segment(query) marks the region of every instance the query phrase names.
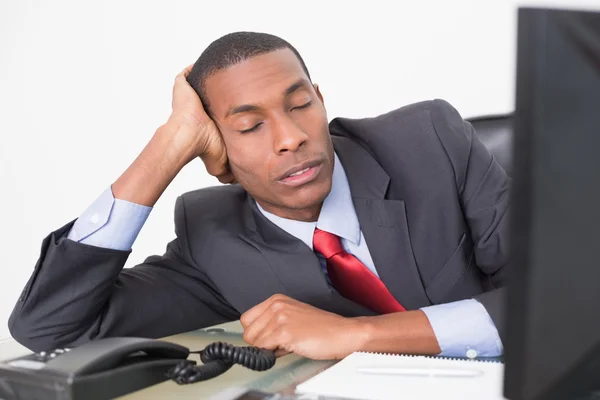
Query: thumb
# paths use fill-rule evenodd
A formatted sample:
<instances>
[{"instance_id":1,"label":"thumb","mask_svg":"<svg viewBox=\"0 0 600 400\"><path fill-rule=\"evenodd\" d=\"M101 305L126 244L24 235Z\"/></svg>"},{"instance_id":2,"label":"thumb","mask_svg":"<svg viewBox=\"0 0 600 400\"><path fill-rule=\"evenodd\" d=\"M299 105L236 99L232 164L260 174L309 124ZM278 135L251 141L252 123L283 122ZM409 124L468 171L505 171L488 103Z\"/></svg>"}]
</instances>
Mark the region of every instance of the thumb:
<instances>
[{"instance_id":1,"label":"thumb","mask_svg":"<svg viewBox=\"0 0 600 400\"><path fill-rule=\"evenodd\" d=\"M204 154L202 157L203 160L208 173L213 176L218 177L225 177L231 173L227 167L227 158L225 150L219 150L215 153L214 151L210 151Z\"/></svg>"},{"instance_id":2,"label":"thumb","mask_svg":"<svg viewBox=\"0 0 600 400\"><path fill-rule=\"evenodd\" d=\"M291 352L281 348L279 348L275 351L275 355L278 359L279 358L286 355L291 354Z\"/></svg>"},{"instance_id":3,"label":"thumb","mask_svg":"<svg viewBox=\"0 0 600 400\"><path fill-rule=\"evenodd\" d=\"M237 182L234 175L230 172L230 171L222 175L216 176L219 181L224 184L233 184L237 183Z\"/></svg>"},{"instance_id":4,"label":"thumb","mask_svg":"<svg viewBox=\"0 0 600 400\"><path fill-rule=\"evenodd\" d=\"M230 171L228 167L228 160L226 148L222 138L218 132L212 132L209 137L206 146L206 151L201 156L202 159L206 167L208 173L213 176L218 177L227 175Z\"/></svg>"}]
</instances>

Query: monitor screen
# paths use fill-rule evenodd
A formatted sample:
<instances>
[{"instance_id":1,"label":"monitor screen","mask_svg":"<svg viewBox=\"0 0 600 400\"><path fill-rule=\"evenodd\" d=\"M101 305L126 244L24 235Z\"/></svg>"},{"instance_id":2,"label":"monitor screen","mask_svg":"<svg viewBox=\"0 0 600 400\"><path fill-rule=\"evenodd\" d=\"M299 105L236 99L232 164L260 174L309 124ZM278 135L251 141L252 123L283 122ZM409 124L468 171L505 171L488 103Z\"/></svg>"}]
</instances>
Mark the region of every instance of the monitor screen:
<instances>
[{"instance_id":1,"label":"monitor screen","mask_svg":"<svg viewBox=\"0 0 600 400\"><path fill-rule=\"evenodd\" d=\"M600 398L600 12L521 8L518 15L517 92L515 116L513 180L511 204L511 256L508 279L507 312L507 333L505 347L505 396L511 400Z\"/></svg>"}]
</instances>

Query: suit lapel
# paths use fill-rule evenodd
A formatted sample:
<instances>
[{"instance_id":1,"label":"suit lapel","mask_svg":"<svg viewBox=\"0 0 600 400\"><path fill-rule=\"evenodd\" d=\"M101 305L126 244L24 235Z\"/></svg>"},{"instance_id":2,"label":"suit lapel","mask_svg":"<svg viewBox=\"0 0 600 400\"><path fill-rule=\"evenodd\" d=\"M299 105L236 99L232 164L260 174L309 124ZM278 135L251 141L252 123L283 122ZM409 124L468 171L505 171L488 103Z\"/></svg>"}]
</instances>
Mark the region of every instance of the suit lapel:
<instances>
[{"instance_id":1,"label":"suit lapel","mask_svg":"<svg viewBox=\"0 0 600 400\"><path fill-rule=\"evenodd\" d=\"M281 293L280 287L284 287L284 294L297 300L327 311L346 316L373 315L371 311L346 299L330 288L323 273L318 259L312 250L301 241L277 226L262 215L250 195L244 211L244 219L246 230L240 234L241 238L260 252L279 281L263 288L263 292L270 293Z\"/></svg>"},{"instance_id":2,"label":"suit lapel","mask_svg":"<svg viewBox=\"0 0 600 400\"><path fill-rule=\"evenodd\" d=\"M415 309L431 304L425 292L411 246L404 200L389 200L385 198L390 179L386 173L370 154L361 146L347 138L332 136L336 153L344 167L349 183L357 216L370 253L379 276L393 296L408 310Z\"/></svg>"}]
</instances>

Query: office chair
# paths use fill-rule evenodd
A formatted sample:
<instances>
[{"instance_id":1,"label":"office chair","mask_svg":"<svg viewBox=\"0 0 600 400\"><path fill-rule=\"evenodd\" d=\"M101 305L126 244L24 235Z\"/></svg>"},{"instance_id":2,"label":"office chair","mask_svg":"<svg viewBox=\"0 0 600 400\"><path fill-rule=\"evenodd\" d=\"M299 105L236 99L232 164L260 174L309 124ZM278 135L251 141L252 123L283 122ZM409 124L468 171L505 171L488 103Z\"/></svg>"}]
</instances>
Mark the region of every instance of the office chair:
<instances>
[{"instance_id":1,"label":"office chair","mask_svg":"<svg viewBox=\"0 0 600 400\"><path fill-rule=\"evenodd\" d=\"M495 157L510 177L512 170L512 152L513 130L513 122L514 118L512 114L505 114L503 115L493 115L470 118L465 119L472 124L478 137L482 142Z\"/></svg>"}]
</instances>

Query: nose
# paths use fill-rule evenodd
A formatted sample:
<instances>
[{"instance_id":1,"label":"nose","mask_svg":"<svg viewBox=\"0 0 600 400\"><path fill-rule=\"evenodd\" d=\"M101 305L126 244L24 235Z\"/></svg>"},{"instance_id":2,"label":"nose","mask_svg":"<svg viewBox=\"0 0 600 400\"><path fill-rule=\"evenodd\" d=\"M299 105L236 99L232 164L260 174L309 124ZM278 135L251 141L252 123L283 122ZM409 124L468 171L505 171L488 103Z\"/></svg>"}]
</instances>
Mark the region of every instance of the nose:
<instances>
[{"instance_id":1,"label":"nose","mask_svg":"<svg viewBox=\"0 0 600 400\"><path fill-rule=\"evenodd\" d=\"M303 144L307 141L308 137L298 124L290 117L284 116L276 120L273 127L273 141L274 149L277 154L281 154L290 151L294 152L299 150Z\"/></svg>"}]
</instances>

